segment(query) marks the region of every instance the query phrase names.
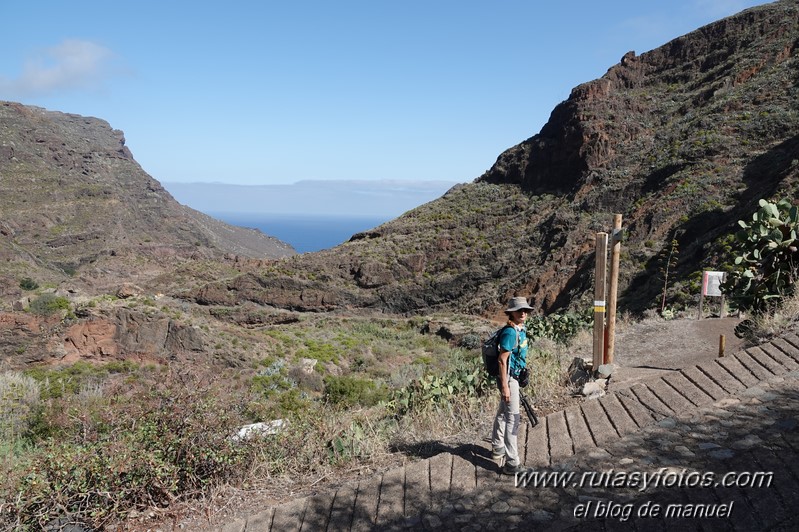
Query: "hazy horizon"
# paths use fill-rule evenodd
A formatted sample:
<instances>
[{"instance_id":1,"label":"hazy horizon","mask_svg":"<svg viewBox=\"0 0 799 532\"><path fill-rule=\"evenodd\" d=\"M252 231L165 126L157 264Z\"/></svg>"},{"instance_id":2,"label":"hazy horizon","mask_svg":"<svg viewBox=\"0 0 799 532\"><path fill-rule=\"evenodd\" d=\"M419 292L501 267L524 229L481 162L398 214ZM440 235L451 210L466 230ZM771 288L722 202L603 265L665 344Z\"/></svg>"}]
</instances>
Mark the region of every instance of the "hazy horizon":
<instances>
[{"instance_id":1,"label":"hazy horizon","mask_svg":"<svg viewBox=\"0 0 799 532\"><path fill-rule=\"evenodd\" d=\"M178 183L162 182L163 187L179 202L203 213L255 214L268 215L331 216L393 218L421 205L439 198L459 182L445 181L399 180L302 180L290 185L238 185L222 183Z\"/></svg>"}]
</instances>

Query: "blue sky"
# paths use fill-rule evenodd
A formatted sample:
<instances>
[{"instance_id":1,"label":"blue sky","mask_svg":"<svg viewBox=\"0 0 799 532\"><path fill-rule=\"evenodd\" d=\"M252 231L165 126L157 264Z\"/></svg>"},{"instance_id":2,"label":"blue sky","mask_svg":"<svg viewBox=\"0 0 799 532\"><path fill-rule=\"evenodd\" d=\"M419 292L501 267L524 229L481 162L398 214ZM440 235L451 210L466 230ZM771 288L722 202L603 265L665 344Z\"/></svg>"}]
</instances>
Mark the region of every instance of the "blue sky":
<instances>
[{"instance_id":1,"label":"blue sky","mask_svg":"<svg viewBox=\"0 0 799 532\"><path fill-rule=\"evenodd\" d=\"M539 132L554 106L568 97L573 87L601 76L629 50L643 53L701 26L763 2L742 0L584 1L451 0L357 1L140 1L117 3L104 1L16 0L4 3L0 50L0 99L101 118L125 132L127 144L144 170L161 182L217 182L254 185L287 184L302 180L379 179L469 182L489 168L502 151Z\"/></svg>"}]
</instances>

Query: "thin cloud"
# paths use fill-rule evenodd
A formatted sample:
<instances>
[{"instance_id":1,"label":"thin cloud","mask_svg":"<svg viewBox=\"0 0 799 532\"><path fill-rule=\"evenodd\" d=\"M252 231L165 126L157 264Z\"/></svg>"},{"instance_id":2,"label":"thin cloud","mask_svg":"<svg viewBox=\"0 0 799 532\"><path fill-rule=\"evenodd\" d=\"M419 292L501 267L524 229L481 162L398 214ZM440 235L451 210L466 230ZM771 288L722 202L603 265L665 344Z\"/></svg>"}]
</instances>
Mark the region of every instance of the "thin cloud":
<instances>
[{"instance_id":1,"label":"thin cloud","mask_svg":"<svg viewBox=\"0 0 799 532\"><path fill-rule=\"evenodd\" d=\"M68 39L55 46L45 49L26 60L18 79L0 77L0 91L21 97L46 96L64 91L83 90L94 90L101 87L110 74L109 65L114 56L110 50L93 42L74 39Z\"/></svg>"},{"instance_id":2,"label":"thin cloud","mask_svg":"<svg viewBox=\"0 0 799 532\"><path fill-rule=\"evenodd\" d=\"M740 0L697 0L697 12L704 13L714 19L727 17L743 10L747 7L747 3Z\"/></svg>"},{"instance_id":3,"label":"thin cloud","mask_svg":"<svg viewBox=\"0 0 799 532\"><path fill-rule=\"evenodd\" d=\"M618 27L624 30L625 35L649 42L657 46L706 24L735 14L751 6L751 2L743 0L695 0L678 10L659 9L649 14L636 17L629 17L622 20L618 23ZM635 50L640 53L648 50Z\"/></svg>"}]
</instances>

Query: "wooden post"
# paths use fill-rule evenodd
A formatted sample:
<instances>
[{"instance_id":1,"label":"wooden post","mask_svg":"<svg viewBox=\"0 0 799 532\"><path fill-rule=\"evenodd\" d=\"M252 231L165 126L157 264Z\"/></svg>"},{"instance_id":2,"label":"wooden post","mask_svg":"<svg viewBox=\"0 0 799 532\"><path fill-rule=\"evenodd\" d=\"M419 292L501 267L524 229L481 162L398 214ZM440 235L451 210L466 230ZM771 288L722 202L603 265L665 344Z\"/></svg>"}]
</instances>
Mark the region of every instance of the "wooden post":
<instances>
[{"instance_id":1,"label":"wooden post","mask_svg":"<svg viewBox=\"0 0 799 532\"><path fill-rule=\"evenodd\" d=\"M609 277L609 283L607 309L607 342L605 349L604 364L612 364L614 360L615 338L615 325L619 267L622 232L622 214L614 214L613 219L611 258Z\"/></svg>"},{"instance_id":2,"label":"wooden post","mask_svg":"<svg viewBox=\"0 0 799 532\"><path fill-rule=\"evenodd\" d=\"M700 320L702 319L703 310L704 294L703 290L700 294L698 310L698 314L697 319Z\"/></svg>"},{"instance_id":3,"label":"wooden post","mask_svg":"<svg viewBox=\"0 0 799 532\"><path fill-rule=\"evenodd\" d=\"M722 294L720 300L720 307L719 316L720 318L724 318L726 316L726 312L725 307L726 302L724 293L722 291ZM721 282L724 283L726 280L726 274L725 272L722 276Z\"/></svg>"},{"instance_id":4,"label":"wooden post","mask_svg":"<svg viewBox=\"0 0 799 532\"><path fill-rule=\"evenodd\" d=\"M704 298L706 290L708 279L708 275L706 271L703 271L702 280L700 291L700 295L698 309L698 314L697 319L701 320L703 316L703 308Z\"/></svg>"},{"instance_id":5,"label":"wooden post","mask_svg":"<svg viewBox=\"0 0 799 532\"><path fill-rule=\"evenodd\" d=\"M606 298L606 290L605 286L608 234L604 232L596 233L596 249L594 318L593 351L593 372L597 371L600 365L602 365L604 357L604 349Z\"/></svg>"},{"instance_id":6,"label":"wooden post","mask_svg":"<svg viewBox=\"0 0 799 532\"><path fill-rule=\"evenodd\" d=\"M725 346L725 342L726 338L725 335L720 335L719 340L719 357L724 357Z\"/></svg>"}]
</instances>

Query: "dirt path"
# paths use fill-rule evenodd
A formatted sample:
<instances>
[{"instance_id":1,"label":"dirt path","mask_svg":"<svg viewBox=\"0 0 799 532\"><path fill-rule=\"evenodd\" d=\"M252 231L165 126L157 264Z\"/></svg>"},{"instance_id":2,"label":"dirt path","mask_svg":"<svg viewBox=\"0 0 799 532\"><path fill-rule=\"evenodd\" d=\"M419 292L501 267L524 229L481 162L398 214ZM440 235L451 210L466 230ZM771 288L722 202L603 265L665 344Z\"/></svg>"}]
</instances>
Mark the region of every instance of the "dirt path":
<instances>
[{"instance_id":1,"label":"dirt path","mask_svg":"<svg viewBox=\"0 0 799 532\"><path fill-rule=\"evenodd\" d=\"M745 341L735 336L734 327L741 321L736 316L727 318L683 319L655 321L651 320L628 325L616 333L614 362L615 368L610 381L611 390L627 387L638 381L701 363L719 356L720 335L725 337L725 354L730 355L741 349L746 347Z\"/></svg>"}]
</instances>

